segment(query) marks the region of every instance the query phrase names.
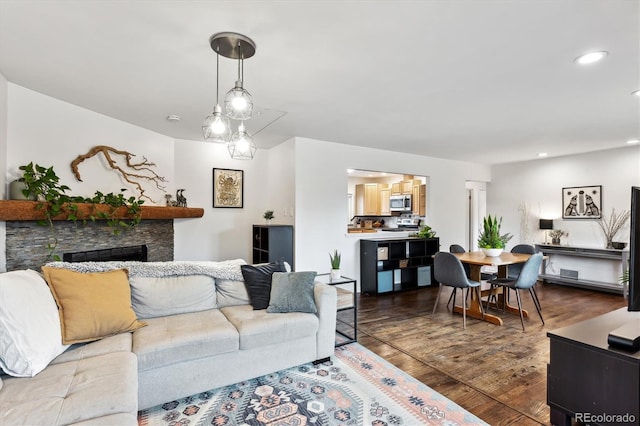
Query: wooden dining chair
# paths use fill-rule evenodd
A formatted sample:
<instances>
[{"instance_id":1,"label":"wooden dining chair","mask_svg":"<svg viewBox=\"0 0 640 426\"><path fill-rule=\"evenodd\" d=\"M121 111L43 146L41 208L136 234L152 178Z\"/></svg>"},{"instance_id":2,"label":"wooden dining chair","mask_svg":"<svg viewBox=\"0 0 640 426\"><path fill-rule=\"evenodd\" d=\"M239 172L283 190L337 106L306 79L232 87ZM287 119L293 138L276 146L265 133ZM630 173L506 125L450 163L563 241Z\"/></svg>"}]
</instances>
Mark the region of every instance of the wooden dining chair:
<instances>
[{"instance_id":1,"label":"wooden dining chair","mask_svg":"<svg viewBox=\"0 0 640 426\"><path fill-rule=\"evenodd\" d=\"M466 330L466 312L467 298L464 293L464 289L467 289L467 297L469 294L469 290L474 289L477 293L478 301L481 301L480 282L474 281L469 279L466 274L462 263L457 257L450 253L444 252L437 252L434 258L434 277L439 283L439 288L432 313L431 318L435 314L443 286L448 286L453 287L454 291L452 294L455 307L455 292L458 288L462 290L463 326ZM482 303L479 303L483 318L484 314Z\"/></svg>"},{"instance_id":2,"label":"wooden dining chair","mask_svg":"<svg viewBox=\"0 0 640 426\"><path fill-rule=\"evenodd\" d=\"M487 307L494 294L496 287L503 287L503 293L507 292L511 289L515 290L516 297L523 331L525 331L521 299L519 290L528 290L532 298L543 325L544 325L544 320L541 313L541 306L534 287L537 281L543 256L541 252L534 254L523 264L522 269L516 279L508 278L498 278L488 281L491 285L489 296L487 300ZM503 302L503 312L507 302L507 295L504 293Z\"/></svg>"}]
</instances>

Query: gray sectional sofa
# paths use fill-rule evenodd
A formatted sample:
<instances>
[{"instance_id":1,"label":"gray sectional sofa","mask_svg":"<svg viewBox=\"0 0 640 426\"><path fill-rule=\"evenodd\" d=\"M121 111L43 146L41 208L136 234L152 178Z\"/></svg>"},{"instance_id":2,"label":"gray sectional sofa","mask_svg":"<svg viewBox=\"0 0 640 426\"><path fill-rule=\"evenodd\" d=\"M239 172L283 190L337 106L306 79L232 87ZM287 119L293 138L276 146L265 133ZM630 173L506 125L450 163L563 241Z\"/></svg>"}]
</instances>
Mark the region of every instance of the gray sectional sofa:
<instances>
[{"instance_id":1,"label":"gray sectional sofa","mask_svg":"<svg viewBox=\"0 0 640 426\"><path fill-rule=\"evenodd\" d=\"M223 262L149 262L142 266L137 262L55 263L49 266L91 273L124 268L128 270L131 289L131 305L138 319L147 325L132 332L121 333L88 343L73 344L34 377L14 377L2 374L0 384L0 425L61 425L71 424L94 425L137 425L137 411L165 402L301 364L329 357L333 354L336 322L336 289L317 282L312 288L317 313L294 312L271 313L264 309L253 310L240 272L240 265L246 262L238 260Z\"/></svg>"}]
</instances>

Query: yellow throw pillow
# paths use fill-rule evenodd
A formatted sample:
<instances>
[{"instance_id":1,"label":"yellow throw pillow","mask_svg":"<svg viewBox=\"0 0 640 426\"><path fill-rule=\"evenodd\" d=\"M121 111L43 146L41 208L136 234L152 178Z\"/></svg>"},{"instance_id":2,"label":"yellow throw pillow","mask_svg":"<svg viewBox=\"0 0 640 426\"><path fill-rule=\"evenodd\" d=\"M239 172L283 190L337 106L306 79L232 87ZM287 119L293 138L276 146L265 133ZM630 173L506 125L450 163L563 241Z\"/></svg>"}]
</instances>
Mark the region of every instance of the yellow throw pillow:
<instances>
[{"instance_id":1,"label":"yellow throw pillow","mask_svg":"<svg viewBox=\"0 0 640 426\"><path fill-rule=\"evenodd\" d=\"M60 268L42 267L43 273L56 301L60 318L63 344L71 344L96 340L121 333L133 331L147 324L138 320L131 306L131 292L128 279L128 271L124 269L94 273L82 273Z\"/></svg>"}]
</instances>

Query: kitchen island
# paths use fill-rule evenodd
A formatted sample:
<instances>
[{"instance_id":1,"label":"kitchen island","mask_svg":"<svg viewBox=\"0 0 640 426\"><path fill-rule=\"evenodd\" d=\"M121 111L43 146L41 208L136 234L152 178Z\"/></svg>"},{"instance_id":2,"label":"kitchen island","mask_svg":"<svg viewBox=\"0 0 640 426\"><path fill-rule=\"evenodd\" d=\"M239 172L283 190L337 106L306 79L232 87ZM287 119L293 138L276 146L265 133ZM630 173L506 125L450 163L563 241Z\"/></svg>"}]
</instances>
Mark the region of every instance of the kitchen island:
<instances>
[{"instance_id":1,"label":"kitchen island","mask_svg":"<svg viewBox=\"0 0 640 426\"><path fill-rule=\"evenodd\" d=\"M375 234L375 238L360 239L360 279L361 289L363 293L375 295L430 286L437 284L433 274L433 255L439 251L439 238L423 238L404 236L399 236L400 232L387 236L387 232L382 231Z\"/></svg>"}]
</instances>

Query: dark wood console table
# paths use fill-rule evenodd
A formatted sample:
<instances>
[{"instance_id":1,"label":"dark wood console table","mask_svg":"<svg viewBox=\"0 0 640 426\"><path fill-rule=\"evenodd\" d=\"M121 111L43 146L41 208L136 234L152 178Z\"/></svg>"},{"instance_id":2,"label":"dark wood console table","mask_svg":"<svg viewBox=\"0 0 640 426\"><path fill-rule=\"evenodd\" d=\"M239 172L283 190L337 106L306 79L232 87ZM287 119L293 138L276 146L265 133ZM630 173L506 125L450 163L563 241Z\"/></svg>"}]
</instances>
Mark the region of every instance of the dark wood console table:
<instances>
[{"instance_id":1,"label":"dark wood console table","mask_svg":"<svg viewBox=\"0 0 640 426\"><path fill-rule=\"evenodd\" d=\"M607 425L637 424L640 419L640 352L630 353L611 348L607 344L608 333L627 323L635 323L640 334L640 312L628 312L625 307L606 314L572 325L548 332L550 340L550 360L547 371L547 402L551 410L551 423L556 426L570 426L572 418L583 423ZM618 416L628 415L625 420Z\"/></svg>"}]
</instances>

